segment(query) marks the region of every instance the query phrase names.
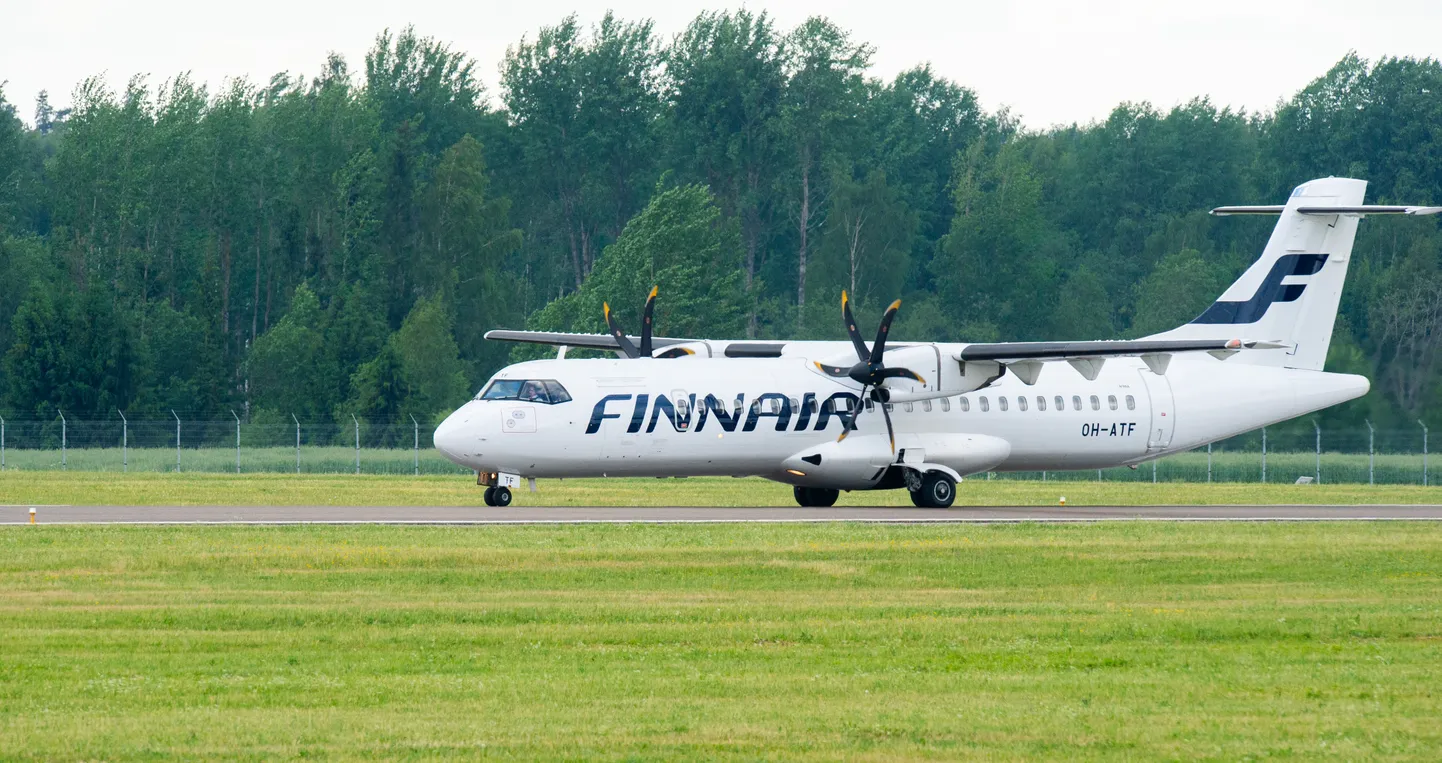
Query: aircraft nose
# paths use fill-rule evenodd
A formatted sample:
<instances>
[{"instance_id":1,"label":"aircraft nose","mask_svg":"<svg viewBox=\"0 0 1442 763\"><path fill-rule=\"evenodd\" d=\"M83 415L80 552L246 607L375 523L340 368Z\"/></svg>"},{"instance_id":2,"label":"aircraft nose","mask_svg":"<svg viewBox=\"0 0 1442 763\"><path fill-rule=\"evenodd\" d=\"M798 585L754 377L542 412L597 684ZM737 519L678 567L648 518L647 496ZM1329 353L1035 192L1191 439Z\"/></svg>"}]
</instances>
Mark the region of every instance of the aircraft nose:
<instances>
[{"instance_id":1,"label":"aircraft nose","mask_svg":"<svg viewBox=\"0 0 1442 763\"><path fill-rule=\"evenodd\" d=\"M445 419L433 433L433 442L437 450L450 461L461 465L465 441L462 410L457 410Z\"/></svg>"}]
</instances>

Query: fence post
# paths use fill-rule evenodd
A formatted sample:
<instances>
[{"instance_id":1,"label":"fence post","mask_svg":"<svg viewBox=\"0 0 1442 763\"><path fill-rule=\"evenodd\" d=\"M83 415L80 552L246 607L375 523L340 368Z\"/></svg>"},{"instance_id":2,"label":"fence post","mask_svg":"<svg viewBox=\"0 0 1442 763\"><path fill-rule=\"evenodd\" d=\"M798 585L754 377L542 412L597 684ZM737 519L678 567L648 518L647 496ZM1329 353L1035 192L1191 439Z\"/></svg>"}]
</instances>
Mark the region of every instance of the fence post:
<instances>
[{"instance_id":1,"label":"fence post","mask_svg":"<svg viewBox=\"0 0 1442 763\"><path fill-rule=\"evenodd\" d=\"M68 423L63 415L63 411L57 410L58 415L62 418L62 470L67 470L67 429Z\"/></svg>"},{"instance_id":2,"label":"fence post","mask_svg":"<svg viewBox=\"0 0 1442 763\"><path fill-rule=\"evenodd\" d=\"M1321 436L1320 427L1315 418L1313 422L1315 433L1316 443L1315 447L1316 451L1315 480L1316 484L1321 484L1320 475Z\"/></svg>"},{"instance_id":3,"label":"fence post","mask_svg":"<svg viewBox=\"0 0 1442 763\"><path fill-rule=\"evenodd\" d=\"M300 427L298 420L292 412L292 418L296 425L296 473L300 474L300 444L301 440Z\"/></svg>"},{"instance_id":4,"label":"fence post","mask_svg":"<svg viewBox=\"0 0 1442 763\"><path fill-rule=\"evenodd\" d=\"M128 472L128 420L120 409L117 408L117 412L121 417L123 421L122 449L123 467L123 472Z\"/></svg>"},{"instance_id":5,"label":"fence post","mask_svg":"<svg viewBox=\"0 0 1442 763\"><path fill-rule=\"evenodd\" d=\"M1374 485L1375 463L1375 454L1374 441L1375 429L1368 418L1365 422L1369 430L1369 485Z\"/></svg>"},{"instance_id":6,"label":"fence post","mask_svg":"<svg viewBox=\"0 0 1442 763\"><path fill-rule=\"evenodd\" d=\"M1152 459L1152 481L1155 485L1157 482L1157 459Z\"/></svg>"},{"instance_id":7,"label":"fence post","mask_svg":"<svg viewBox=\"0 0 1442 763\"><path fill-rule=\"evenodd\" d=\"M355 472L358 476L360 472L360 467L359 430L358 421L353 413L352 415L355 428Z\"/></svg>"},{"instance_id":8,"label":"fence post","mask_svg":"<svg viewBox=\"0 0 1442 763\"><path fill-rule=\"evenodd\" d=\"M413 414L409 414L413 421L414 431L414 473L417 477L419 473L418 464L418 455L419 451L418 446L418 423Z\"/></svg>"},{"instance_id":9,"label":"fence post","mask_svg":"<svg viewBox=\"0 0 1442 763\"><path fill-rule=\"evenodd\" d=\"M5 422L2 416L0 418L0 471L3 471L5 467Z\"/></svg>"},{"instance_id":10,"label":"fence post","mask_svg":"<svg viewBox=\"0 0 1442 763\"><path fill-rule=\"evenodd\" d=\"M1097 471L1098 477L1098 481L1099 483L1103 481L1103 473L1102 469L1099 468Z\"/></svg>"},{"instance_id":11,"label":"fence post","mask_svg":"<svg viewBox=\"0 0 1442 763\"><path fill-rule=\"evenodd\" d=\"M241 424L240 420L232 408L231 410L232 414L236 422L236 473L240 474L240 457L241 431Z\"/></svg>"},{"instance_id":12,"label":"fence post","mask_svg":"<svg viewBox=\"0 0 1442 763\"><path fill-rule=\"evenodd\" d=\"M1213 478L1212 473L1213 469L1212 450L1212 443L1208 443L1207 448L1207 482L1211 483Z\"/></svg>"},{"instance_id":13,"label":"fence post","mask_svg":"<svg viewBox=\"0 0 1442 763\"><path fill-rule=\"evenodd\" d=\"M177 460L176 471L178 474L181 470L181 421L177 414L171 409L172 414L177 423L176 430L176 450Z\"/></svg>"},{"instance_id":14,"label":"fence post","mask_svg":"<svg viewBox=\"0 0 1442 763\"><path fill-rule=\"evenodd\" d=\"M1428 486L1429 482L1428 467L1428 426L1419 418L1418 423L1421 427L1423 431L1423 446L1422 450L1423 460L1423 486Z\"/></svg>"},{"instance_id":15,"label":"fence post","mask_svg":"<svg viewBox=\"0 0 1442 763\"><path fill-rule=\"evenodd\" d=\"M1261 481L1264 485L1267 481L1267 444L1266 429L1264 426L1262 429L1261 454Z\"/></svg>"}]
</instances>

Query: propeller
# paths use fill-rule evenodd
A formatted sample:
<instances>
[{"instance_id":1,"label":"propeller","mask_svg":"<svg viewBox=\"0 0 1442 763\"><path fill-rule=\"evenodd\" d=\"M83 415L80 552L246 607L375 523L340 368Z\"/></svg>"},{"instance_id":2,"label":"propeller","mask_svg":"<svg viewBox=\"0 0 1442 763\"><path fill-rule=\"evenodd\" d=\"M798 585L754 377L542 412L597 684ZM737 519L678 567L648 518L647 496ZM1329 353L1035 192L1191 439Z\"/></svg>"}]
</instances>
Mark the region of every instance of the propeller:
<instances>
[{"instance_id":1,"label":"propeller","mask_svg":"<svg viewBox=\"0 0 1442 763\"><path fill-rule=\"evenodd\" d=\"M814 363L821 371L834 378L848 378L862 386L859 407L852 412L847 423L837 441L841 441L857 428L856 420L864 409L864 400L870 399L880 403L887 428L892 451L896 453L894 429L886 405L889 395L882 385L887 378L907 378L925 384L922 377L908 369L900 367L885 367L884 356L887 337L892 322L901 305L901 300L894 301L883 314L873 346L868 349L858 329L850 308L848 294L842 290L842 312L849 336L858 355L858 362L850 367L831 366L818 362Z\"/></svg>"},{"instance_id":2,"label":"propeller","mask_svg":"<svg viewBox=\"0 0 1442 763\"><path fill-rule=\"evenodd\" d=\"M622 353L631 359L643 357L676 358L694 354L692 350L682 347L673 347L654 355L652 329L655 302L658 294L658 287L654 285L647 298L643 311L643 322L639 348L621 328L608 303L603 302L603 310L606 324L609 332L615 339Z\"/></svg>"}]
</instances>

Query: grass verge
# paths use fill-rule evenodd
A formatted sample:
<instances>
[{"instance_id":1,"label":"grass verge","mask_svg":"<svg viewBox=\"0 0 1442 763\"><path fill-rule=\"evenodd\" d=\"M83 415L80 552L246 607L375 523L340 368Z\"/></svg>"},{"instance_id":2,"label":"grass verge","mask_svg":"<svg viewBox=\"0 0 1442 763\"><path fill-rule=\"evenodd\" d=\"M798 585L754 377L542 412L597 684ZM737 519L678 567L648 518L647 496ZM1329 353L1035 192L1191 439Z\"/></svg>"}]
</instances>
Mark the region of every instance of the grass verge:
<instances>
[{"instance_id":1,"label":"grass verge","mask_svg":"<svg viewBox=\"0 0 1442 763\"><path fill-rule=\"evenodd\" d=\"M452 476L133 474L66 472L0 472L0 504L125 505L412 505L483 506L481 491L469 475ZM1265 485L1230 483L1122 483L1050 482L975 478L966 480L958 490L957 505L1055 505L1064 495L1068 505L1373 504L1429 504L1442 502L1442 488L1399 485ZM540 492L515 491L515 505L576 506L795 506L790 487L760 479L697 478L689 479L592 479L539 481ZM901 490L843 493L838 505L881 506L911 505L907 494Z\"/></svg>"},{"instance_id":2,"label":"grass verge","mask_svg":"<svg viewBox=\"0 0 1442 763\"><path fill-rule=\"evenodd\" d=\"M311 527L19 527L0 529L0 747L7 759L495 757L592 759L1221 758L1328 756L1350 759L1437 759L1442 752L1442 525L1431 523L1190 524L1149 523L1088 526L624 526L481 528Z\"/></svg>"}]
</instances>

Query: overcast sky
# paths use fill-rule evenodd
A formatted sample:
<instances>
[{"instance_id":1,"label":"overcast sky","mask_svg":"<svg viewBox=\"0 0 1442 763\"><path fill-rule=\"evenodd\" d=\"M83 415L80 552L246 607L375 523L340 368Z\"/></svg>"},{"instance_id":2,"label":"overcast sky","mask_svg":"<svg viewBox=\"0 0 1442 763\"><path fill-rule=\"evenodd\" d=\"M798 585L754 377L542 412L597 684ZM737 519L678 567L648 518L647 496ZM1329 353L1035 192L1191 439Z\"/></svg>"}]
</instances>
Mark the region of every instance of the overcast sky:
<instances>
[{"instance_id":1,"label":"overcast sky","mask_svg":"<svg viewBox=\"0 0 1442 763\"><path fill-rule=\"evenodd\" d=\"M1007 105L1029 128L1101 119L1120 101L1149 101L1164 109L1198 95L1209 95L1216 104L1266 111L1324 72L1350 49L1365 57L1406 56L1442 58L1442 0L1399 0L1375 4L1336 0L1265 0L1171 3L1160 0L933 2L906 0L803 0L753 2L744 7L768 11L784 29L822 13L876 47L873 74L886 77L928 60L937 72L975 90L988 110ZM228 77L247 76L262 83L277 71L314 75L328 51L340 52L358 72L364 53L379 30L414 24L421 34L436 37L471 55L494 97L499 63L508 45L575 10L588 23L599 19L606 6L547 0L455 2L255 0L241 4L166 0L87 2L79 0L0 0L0 77L7 97L30 122L36 93L47 88L56 107L68 105L73 86L89 75L104 73L117 90L135 73L149 74L153 85L184 70L215 88ZM699 10L742 6L687 0L615 0L608 5L624 19L652 18L664 40L679 32Z\"/></svg>"}]
</instances>

